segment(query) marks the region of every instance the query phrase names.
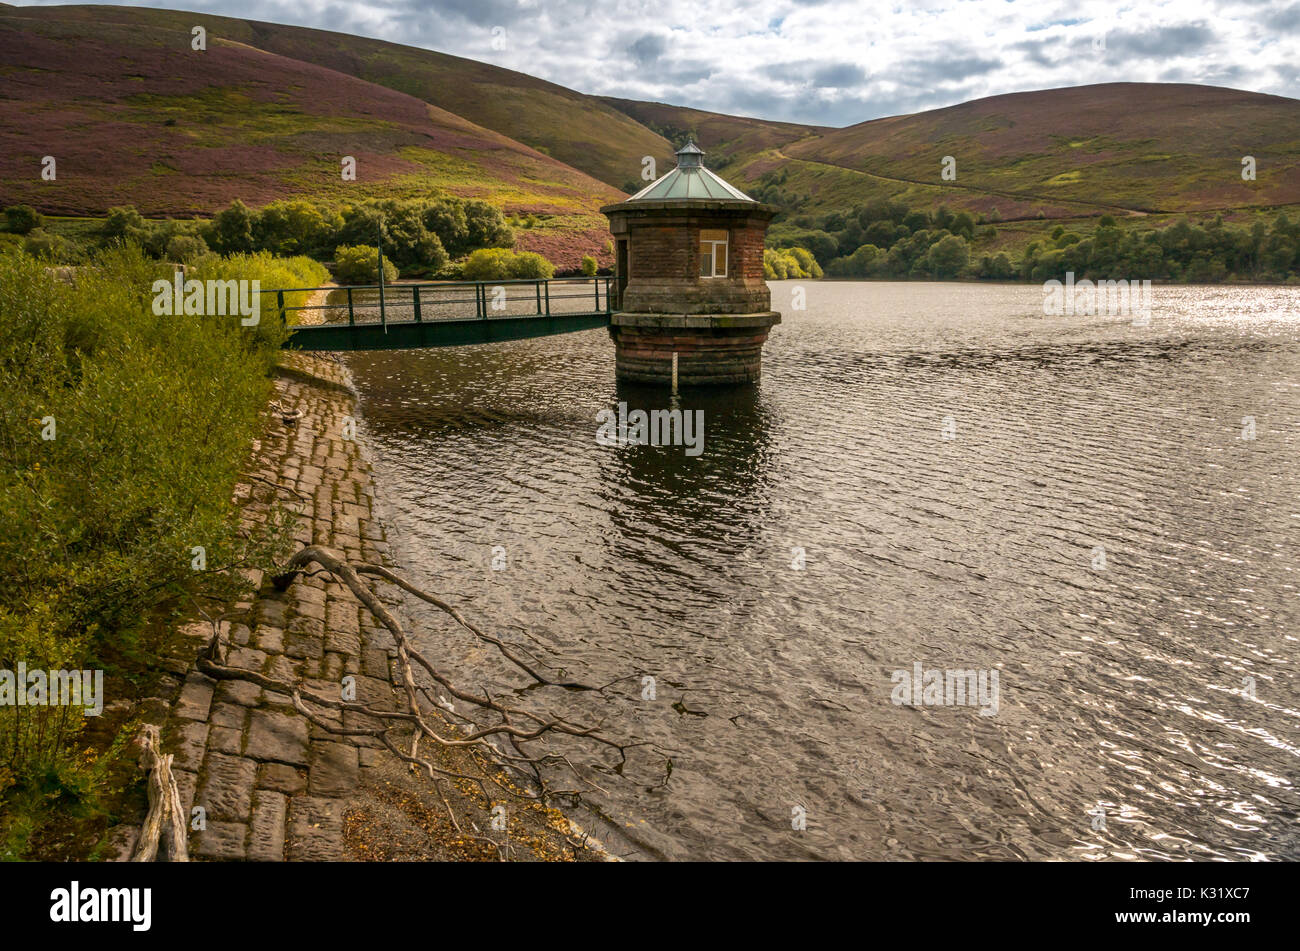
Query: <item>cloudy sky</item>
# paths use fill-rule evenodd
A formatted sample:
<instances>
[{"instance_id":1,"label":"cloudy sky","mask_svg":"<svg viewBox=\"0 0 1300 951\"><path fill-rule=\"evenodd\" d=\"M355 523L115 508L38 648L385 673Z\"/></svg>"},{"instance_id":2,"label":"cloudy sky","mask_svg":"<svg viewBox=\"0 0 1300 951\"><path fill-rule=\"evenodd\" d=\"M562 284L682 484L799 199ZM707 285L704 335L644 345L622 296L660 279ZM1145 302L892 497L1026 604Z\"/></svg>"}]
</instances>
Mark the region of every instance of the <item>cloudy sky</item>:
<instances>
[{"instance_id":1,"label":"cloudy sky","mask_svg":"<svg viewBox=\"0 0 1300 951\"><path fill-rule=\"evenodd\" d=\"M921 0L912 4L865 0L311 0L151 0L143 5L186 9L349 32L452 53L526 72L584 92L666 102L731 113L837 126L1009 92L1118 80L1208 83L1300 98L1300 0L1128 0Z\"/></svg>"}]
</instances>

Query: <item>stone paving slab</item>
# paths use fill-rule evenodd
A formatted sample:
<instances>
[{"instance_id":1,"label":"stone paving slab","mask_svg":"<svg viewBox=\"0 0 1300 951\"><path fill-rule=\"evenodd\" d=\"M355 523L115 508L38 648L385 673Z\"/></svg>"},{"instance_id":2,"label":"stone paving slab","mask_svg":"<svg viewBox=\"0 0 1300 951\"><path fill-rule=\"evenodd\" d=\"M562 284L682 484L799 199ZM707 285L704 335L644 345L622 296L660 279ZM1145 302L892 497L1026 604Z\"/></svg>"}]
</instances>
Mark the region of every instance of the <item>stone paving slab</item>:
<instances>
[{"instance_id":1,"label":"stone paving slab","mask_svg":"<svg viewBox=\"0 0 1300 951\"><path fill-rule=\"evenodd\" d=\"M207 621L184 624L183 646L159 663L176 678L164 684L152 714L164 727L164 747L175 754L174 769L184 809L192 821L196 805L205 809L204 821L191 831L191 855L198 860L336 860L346 858L342 823L348 799L356 794L363 762L372 767L387 753L368 748L375 740L347 741L313 725L291 707L289 698L242 681L215 682L194 670L194 657L212 633ZM276 382L276 400L303 412L292 429L275 416L254 448L255 476L293 488L301 497L294 536L304 543L320 543L360 558L360 540L386 548L383 526L373 518L373 489L369 466L356 442L342 439L341 420L357 412L346 371L333 360L286 353L287 370ZM391 681L387 631L363 622L359 602L346 587L324 577L300 577L281 593L257 572L249 577L260 588L251 601L234 607L248 609L230 622L227 663L337 697L345 675L357 675L358 691L377 706L397 708ZM252 480L236 488L247 520L266 517L263 486ZM332 710L322 718L342 727L343 713ZM118 837L115 853L135 832L128 826ZM349 726L364 722L350 715Z\"/></svg>"},{"instance_id":2,"label":"stone paving slab","mask_svg":"<svg viewBox=\"0 0 1300 951\"><path fill-rule=\"evenodd\" d=\"M142 705L141 713L163 726L164 749L175 754L173 769L191 829L190 852L193 859L220 861L334 861L352 858L344 839L345 816L370 779L397 768L406 777L410 772L373 737L338 737L295 711L289 697L243 681L214 682L195 671L195 657L212 632L208 622L186 624L181 644L158 662L164 672L156 696ZM276 381L276 400L303 413L293 428L274 415L254 448L251 475L296 490L291 504L298 512L292 535L305 544L314 541L342 551L349 558L390 564L383 526L374 516L374 490L369 467L357 443L341 439L341 420L357 413L346 372L334 361L293 353L283 355L289 370ZM282 592L256 572L249 580L260 586L251 600L228 607L229 662L327 696L340 697L344 676L353 676L356 699L377 710L398 710L405 706L393 686L393 649L389 633L363 610L350 590L323 574L298 577ZM252 479L235 488L246 521L267 517L269 486ZM380 721L349 711L324 711L319 718L331 726L370 729ZM125 857L138 829L126 825L114 830L109 856ZM374 589L384 603L400 607L403 596L392 584L377 584ZM203 807L203 822L191 810Z\"/></svg>"}]
</instances>

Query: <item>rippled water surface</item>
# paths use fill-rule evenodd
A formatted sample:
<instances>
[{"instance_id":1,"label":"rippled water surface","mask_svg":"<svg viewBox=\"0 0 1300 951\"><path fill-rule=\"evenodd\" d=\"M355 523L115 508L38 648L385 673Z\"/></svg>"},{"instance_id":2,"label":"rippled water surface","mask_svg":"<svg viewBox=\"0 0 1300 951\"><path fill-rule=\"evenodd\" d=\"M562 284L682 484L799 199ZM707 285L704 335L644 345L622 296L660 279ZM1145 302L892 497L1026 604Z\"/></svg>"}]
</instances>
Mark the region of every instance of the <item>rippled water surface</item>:
<instances>
[{"instance_id":1,"label":"rippled water surface","mask_svg":"<svg viewBox=\"0 0 1300 951\"><path fill-rule=\"evenodd\" d=\"M1300 289L1157 288L1150 327L1121 318L1043 318L1041 287L809 282L806 311L790 310L791 284L773 283L773 305L786 315L766 345L761 385L722 393L684 393L681 408L705 411L704 453L691 458L679 447L604 447L594 439L600 409L668 406L668 394L616 385L612 345L604 330L483 347L348 356L407 572L588 684L620 680L602 695L532 690L528 701L604 722L607 733L642 742L624 778L601 775L594 799L623 834L618 851L667 858L1300 858L1300 711L1295 660L1300 629ZM984 717L977 706L894 705L892 673L922 668L997 670L998 713ZM462 675L499 688L522 680L439 620L423 617L420 637ZM794 808L806 810L807 831L791 829ZM642 699L644 676L656 678L656 700ZM494 545L504 549L507 570L492 571Z\"/></svg>"}]
</instances>

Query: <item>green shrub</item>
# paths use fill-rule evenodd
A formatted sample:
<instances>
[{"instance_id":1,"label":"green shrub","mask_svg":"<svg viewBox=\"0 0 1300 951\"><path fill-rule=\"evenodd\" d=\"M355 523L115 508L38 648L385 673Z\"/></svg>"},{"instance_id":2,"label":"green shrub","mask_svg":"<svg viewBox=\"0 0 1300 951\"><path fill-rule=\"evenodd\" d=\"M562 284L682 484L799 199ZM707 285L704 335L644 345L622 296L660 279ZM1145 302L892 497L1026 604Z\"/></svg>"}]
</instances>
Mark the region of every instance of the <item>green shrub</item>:
<instances>
[{"instance_id":1,"label":"green shrub","mask_svg":"<svg viewBox=\"0 0 1300 951\"><path fill-rule=\"evenodd\" d=\"M589 255L584 255L581 260L581 273L585 276L595 276L598 272L598 264L597 259Z\"/></svg>"},{"instance_id":2,"label":"green shrub","mask_svg":"<svg viewBox=\"0 0 1300 951\"><path fill-rule=\"evenodd\" d=\"M822 278L823 272L811 252L803 248L788 247L776 249L764 249L764 277L768 280Z\"/></svg>"},{"instance_id":3,"label":"green shrub","mask_svg":"<svg viewBox=\"0 0 1300 951\"><path fill-rule=\"evenodd\" d=\"M252 251L254 247L253 232L254 217L250 209L236 198L230 206L215 216L205 230L204 237L209 247L221 253L244 253Z\"/></svg>"},{"instance_id":4,"label":"green shrub","mask_svg":"<svg viewBox=\"0 0 1300 951\"><path fill-rule=\"evenodd\" d=\"M14 234L25 235L38 228L42 227L44 223L43 216L29 206L23 205L14 205L4 209L5 218L8 231Z\"/></svg>"},{"instance_id":5,"label":"green shrub","mask_svg":"<svg viewBox=\"0 0 1300 951\"><path fill-rule=\"evenodd\" d=\"M1006 252L1000 252L994 256L984 255L978 268L978 275L983 278L997 280L1007 280L1017 276L1017 269Z\"/></svg>"},{"instance_id":6,"label":"green shrub","mask_svg":"<svg viewBox=\"0 0 1300 951\"><path fill-rule=\"evenodd\" d=\"M834 261L828 266L827 270L832 276L841 277L862 277L875 276L879 270L879 266L883 263L884 253L881 249L871 244L864 244L857 248L852 254Z\"/></svg>"},{"instance_id":7,"label":"green shrub","mask_svg":"<svg viewBox=\"0 0 1300 951\"><path fill-rule=\"evenodd\" d=\"M789 265L789 259L784 255L773 249L765 249L763 258L764 276L766 280L783 280L787 278Z\"/></svg>"},{"instance_id":8,"label":"green shrub","mask_svg":"<svg viewBox=\"0 0 1300 951\"><path fill-rule=\"evenodd\" d=\"M208 253L208 247L201 236L179 234L172 237L167 243L164 254L167 259L171 261L188 264L193 263Z\"/></svg>"},{"instance_id":9,"label":"green shrub","mask_svg":"<svg viewBox=\"0 0 1300 951\"><path fill-rule=\"evenodd\" d=\"M260 210L253 222L253 239L258 249L281 255L302 254L334 246L331 223L320 209L310 202L299 199L271 203Z\"/></svg>"},{"instance_id":10,"label":"green shrub","mask_svg":"<svg viewBox=\"0 0 1300 951\"><path fill-rule=\"evenodd\" d=\"M248 564L270 569L287 542L278 527L244 532L230 501L271 390L269 372L285 334L276 320L262 320L255 329L225 316L175 316L154 314L154 281L172 279L171 269L148 260L137 246L108 248L78 273L76 287L57 281L41 263L24 254L0 253L0 404L0 500L6 523L0 541L0 668L106 668L105 690L122 697L122 663L149 663L148 621L162 607L202 592L226 598L241 591L243 583L226 566ZM81 767L66 748L82 722L68 708L0 707L0 769L15 796ZM307 259L282 260L253 255L228 260L209 254L191 276L261 281L264 287L311 286L324 270ZM206 549L207 571L195 572L191 564L195 545Z\"/></svg>"},{"instance_id":11,"label":"green shrub","mask_svg":"<svg viewBox=\"0 0 1300 951\"><path fill-rule=\"evenodd\" d=\"M120 241L143 245L150 236L150 226L133 206L118 206L110 209L100 233L106 242Z\"/></svg>"},{"instance_id":12,"label":"green shrub","mask_svg":"<svg viewBox=\"0 0 1300 951\"><path fill-rule=\"evenodd\" d=\"M375 246L354 245L335 248L334 273L335 279L342 284L377 284L379 280L378 267L378 250ZM384 263L384 278L386 282L396 281L398 277L397 267L385 256Z\"/></svg>"},{"instance_id":13,"label":"green shrub","mask_svg":"<svg viewBox=\"0 0 1300 951\"><path fill-rule=\"evenodd\" d=\"M174 238L183 237L201 238L202 223L198 221L184 221L168 219L153 224L149 230L148 236L142 245L147 254L155 258L175 261L180 259L168 255L168 248ZM206 251L207 246L205 241L202 245Z\"/></svg>"},{"instance_id":14,"label":"green shrub","mask_svg":"<svg viewBox=\"0 0 1300 951\"><path fill-rule=\"evenodd\" d=\"M532 252L516 252L500 248L488 248L475 251L467 259L462 269L462 276L465 280L478 281L520 279L548 279L554 276L554 266L539 254Z\"/></svg>"},{"instance_id":15,"label":"green shrub","mask_svg":"<svg viewBox=\"0 0 1300 951\"><path fill-rule=\"evenodd\" d=\"M947 235L929 247L925 257L926 264L933 275L937 277L954 277L965 269L969 261L969 246L965 239L956 235Z\"/></svg>"},{"instance_id":16,"label":"green shrub","mask_svg":"<svg viewBox=\"0 0 1300 951\"><path fill-rule=\"evenodd\" d=\"M23 244L24 250L30 255L48 264L61 262L65 260L71 248L70 242L58 235L49 233L40 227L31 231L27 236Z\"/></svg>"},{"instance_id":17,"label":"green shrub","mask_svg":"<svg viewBox=\"0 0 1300 951\"><path fill-rule=\"evenodd\" d=\"M500 211L485 201L473 199L464 202L468 233L465 248L455 250L449 249L453 255L458 256L478 248L510 248L514 242L514 234L506 224Z\"/></svg>"},{"instance_id":18,"label":"green shrub","mask_svg":"<svg viewBox=\"0 0 1300 951\"><path fill-rule=\"evenodd\" d=\"M261 286L259 324L245 329L246 340L264 350L273 352L284 342L287 332L279 319L275 289L319 287L329 281L331 275L323 265L305 256L281 258L262 251L249 254L221 256L205 254L185 276L201 281L258 279ZM312 293L303 291L283 295L287 318L297 314L291 308L304 305Z\"/></svg>"},{"instance_id":19,"label":"green shrub","mask_svg":"<svg viewBox=\"0 0 1300 951\"><path fill-rule=\"evenodd\" d=\"M515 279L549 279L553 277L555 272L554 266L540 254L533 252L523 252L515 253L507 251L507 254L514 254L510 276Z\"/></svg>"}]
</instances>

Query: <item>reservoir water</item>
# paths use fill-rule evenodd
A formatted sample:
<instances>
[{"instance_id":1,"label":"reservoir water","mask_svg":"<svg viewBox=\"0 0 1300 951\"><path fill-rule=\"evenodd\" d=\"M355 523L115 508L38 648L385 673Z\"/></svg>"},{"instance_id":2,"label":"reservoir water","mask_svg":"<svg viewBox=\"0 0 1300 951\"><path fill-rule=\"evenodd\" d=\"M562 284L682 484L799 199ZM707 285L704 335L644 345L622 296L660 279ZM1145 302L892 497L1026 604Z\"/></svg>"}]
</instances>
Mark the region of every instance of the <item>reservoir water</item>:
<instances>
[{"instance_id":1,"label":"reservoir water","mask_svg":"<svg viewBox=\"0 0 1300 951\"><path fill-rule=\"evenodd\" d=\"M591 800L620 832L610 845L630 857L688 859L1300 859L1300 702L1296 664L1300 616L1300 288L1157 287L1149 326L1121 317L1043 317L1041 286L805 282L807 309L792 310L793 284L772 283L773 306L785 315L766 346L761 384L727 392L683 392L680 409L704 411L703 452L690 456L682 446L601 446L596 438L600 410L668 408L668 393L616 385L612 344L603 330L491 346L348 355L402 567L411 580L454 601L474 620L588 684L615 683L600 694L533 689L522 701L601 723L608 734L639 742L622 777L598 774ZM421 644L460 676L503 692L523 678L435 615L415 613ZM997 705L896 703L898 680L919 670L997 672Z\"/></svg>"}]
</instances>

